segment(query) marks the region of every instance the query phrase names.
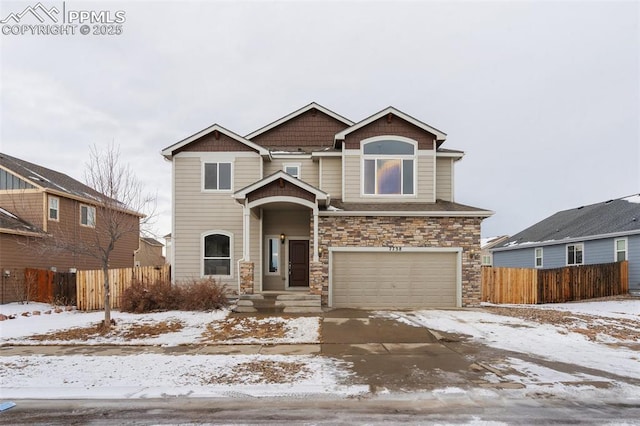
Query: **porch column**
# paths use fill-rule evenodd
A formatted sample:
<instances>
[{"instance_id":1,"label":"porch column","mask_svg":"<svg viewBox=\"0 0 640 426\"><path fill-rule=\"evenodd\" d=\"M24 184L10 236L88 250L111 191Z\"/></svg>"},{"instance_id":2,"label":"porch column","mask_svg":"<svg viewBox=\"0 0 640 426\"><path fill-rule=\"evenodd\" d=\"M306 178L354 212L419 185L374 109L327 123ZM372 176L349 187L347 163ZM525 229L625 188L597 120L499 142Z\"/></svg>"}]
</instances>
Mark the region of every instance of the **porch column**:
<instances>
[{"instance_id":1,"label":"porch column","mask_svg":"<svg viewBox=\"0 0 640 426\"><path fill-rule=\"evenodd\" d=\"M243 261L250 261L250 215L251 211L245 200L245 204L243 207Z\"/></svg>"},{"instance_id":2,"label":"porch column","mask_svg":"<svg viewBox=\"0 0 640 426\"><path fill-rule=\"evenodd\" d=\"M319 262L318 247L318 211L317 207L313 209L313 262Z\"/></svg>"}]
</instances>

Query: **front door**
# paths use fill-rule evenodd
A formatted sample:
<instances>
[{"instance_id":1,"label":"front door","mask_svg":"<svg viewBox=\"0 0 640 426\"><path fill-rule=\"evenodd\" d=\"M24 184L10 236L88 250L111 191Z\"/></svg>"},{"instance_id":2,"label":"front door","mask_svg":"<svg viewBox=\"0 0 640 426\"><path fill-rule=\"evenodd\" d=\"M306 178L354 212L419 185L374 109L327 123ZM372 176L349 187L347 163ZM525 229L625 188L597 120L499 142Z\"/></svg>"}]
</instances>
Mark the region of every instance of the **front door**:
<instances>
[{"instance_id":1,"label":"front door","mask_svg":"<svg viewBox=\"0 0 640 426\"><path fill-rule=\"evenodd\" d=\"M309 240L289 240L289 287L309 287Z\"/></svg>"}]
</instances>

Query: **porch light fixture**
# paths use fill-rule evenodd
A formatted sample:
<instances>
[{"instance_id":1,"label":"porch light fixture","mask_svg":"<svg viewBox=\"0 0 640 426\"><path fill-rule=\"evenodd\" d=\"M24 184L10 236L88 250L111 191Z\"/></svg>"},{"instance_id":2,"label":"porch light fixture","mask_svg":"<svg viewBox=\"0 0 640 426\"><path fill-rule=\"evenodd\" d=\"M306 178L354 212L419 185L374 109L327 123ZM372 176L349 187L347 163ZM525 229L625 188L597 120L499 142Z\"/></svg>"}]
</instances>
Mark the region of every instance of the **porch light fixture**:
<instances>
[{"instance_id":1,"label":"porch light fixture","mask_svg":"<svg viewBox=\"0 0 640 426\"><path fill-rule=\"evenodd\" d=\"M284 233L281 233L280 236L280 240L283 245L285 241L285 239L286 237Z\"/></svg>"},{"instance_id":2,"label":"porch light fixture","mask_svg":"<svg viewBox=\"0 0 640 426\"><path fill-rule=\"evenodd\" d=\"M318 256L321 257L323 253L323 249L322 247L318 247Z\"/></svg>"}]
</instances>

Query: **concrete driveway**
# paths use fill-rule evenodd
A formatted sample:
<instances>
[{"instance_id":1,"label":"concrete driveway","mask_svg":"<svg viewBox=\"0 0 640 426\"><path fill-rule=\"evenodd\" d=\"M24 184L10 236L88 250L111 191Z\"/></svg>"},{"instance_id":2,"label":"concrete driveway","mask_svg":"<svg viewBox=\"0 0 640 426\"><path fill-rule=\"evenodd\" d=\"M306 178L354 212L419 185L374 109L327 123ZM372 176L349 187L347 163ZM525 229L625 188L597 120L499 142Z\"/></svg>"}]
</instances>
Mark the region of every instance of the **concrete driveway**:
<instances>
[{"instance_id":1,"label":"concrete driveway","mask_svg":"<svg viewBox=\"0 0 640 426\"><path fill-rule=\"evenodd\" d=\"M388 317L380 316L368 311L343 309L337 309L324 314L321 335L321 354L342 359L353 364L353 370L356 376L350 378L351 383L368 384L373 393L385 388L392 391L425 390L450 386L460 386L479 385L486 382L483 378L488 371L479 364L474 363L472 357L461 353L454 348L456 342L449 342L441 336L437 336L424 327L414 326Z\"/></svg>"}]
</instances>

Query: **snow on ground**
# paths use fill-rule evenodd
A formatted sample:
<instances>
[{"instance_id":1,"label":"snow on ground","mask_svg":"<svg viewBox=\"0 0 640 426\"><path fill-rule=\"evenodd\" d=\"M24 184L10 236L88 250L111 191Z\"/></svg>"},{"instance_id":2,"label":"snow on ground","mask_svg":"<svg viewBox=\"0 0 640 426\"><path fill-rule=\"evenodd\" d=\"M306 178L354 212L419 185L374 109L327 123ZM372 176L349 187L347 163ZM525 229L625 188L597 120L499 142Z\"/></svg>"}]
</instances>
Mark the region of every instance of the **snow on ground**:
<instances>
[{"instance_id":1,"label":"snow on ground","mask_svg":"<svg viewBox=\"0 0 640 426\"><path fill-rule=\"evenodd\" d=\"M202 397L264 397L268 396L328 394L342 396L352 396L368 392L368 386L340 386L337 381L348 374L344 364L334 359L313 356L253 355L176 355L139 354L123 356L18 356L0 357L0 386L3 398L42 398L47 399L78 398L146 398L179 396ZM268 375L292 365L301 371L280 383L270 382ZM274 364L271 372L254 368L256 362ZM255 372L247 372L245 367L253 368Z\"/></svg>"},{"instance_id":2,"label":"snow on ground","mask_svg":"<svg viewBox=\"0 0 640 426\"><path fill-rule=\"evenodd\" d=\"M134 314L116 311L112 311L111 316L119 328L126 328L135 324L151 324L161 322L180 322L183 328L176 332L162 334L158 336L133 339L126 339L120 336L96 336L88 340L30 340L29 337L68 329L94 326L104 319L104 312L64 311L60 313L42 314L52 309L50 305L39 303L0 305L0 314L8 315L16 314L17 318L0 322L0 344L41 345L47 344L80 345L149 345L172 346L201 343L208 324L215 325L223 322L228 317L229 311L197 312L175 311L141 314ZM319 317L282 318L274 317L257 320L257 323L265 325L283 322L287 330L285 336L272 338L262 338L248 337L229 340L220 340L207 343L224 344L245 344L249 343L262 344L315 343L319 341ZM41 315L22 316L21 313L39 311Z\"/></svg>"},{"instance_id":3,"label":"snow on ground","mask_svg":"<svg viewBox=\"0 0 640 426\"><path fill-rule=\"evenodd\" d=\"M482 310L426 310L400 315L403 321L445 332L468 335L475 341L496 348L527 354L531 354L548 360L562 362L603 371L624 377L640 379L640 353L637 349L640 342L615 339L609 336L603 341L593 341L583 334L569 331L564 327L525 320L509 316L496 315ZM607 318L621 318L632 321L637 325L636 330L640 330L640 300L610 301L573 303L546 305L511 305L512 307L549 310L557 310L590 315L598 322L606 325ZM624 342L633 344L625 346Z\"/></svg>"}]
</instances>

